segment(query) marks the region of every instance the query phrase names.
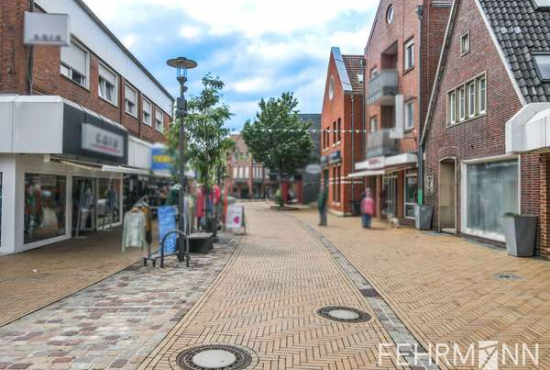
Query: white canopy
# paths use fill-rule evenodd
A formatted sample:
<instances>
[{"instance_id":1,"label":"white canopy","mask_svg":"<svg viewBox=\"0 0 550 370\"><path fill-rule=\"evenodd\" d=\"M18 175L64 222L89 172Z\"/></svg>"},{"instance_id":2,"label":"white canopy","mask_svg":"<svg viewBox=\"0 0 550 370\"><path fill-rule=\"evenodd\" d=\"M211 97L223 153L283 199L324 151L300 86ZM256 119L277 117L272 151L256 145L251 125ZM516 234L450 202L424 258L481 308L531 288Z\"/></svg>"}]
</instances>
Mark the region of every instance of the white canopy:
<instances>
[{"instance_id":1,"label":"white canopy","mask_svg":"<svg viewBox=\"0 0 550 370\"><path fill-rule=\"evenodd\" d=\"M550 103L532 103L525 106L513 117L506 123L506 149L507 153L521 153L538 151L550 149Z\"/></svg>"}]
</instances>

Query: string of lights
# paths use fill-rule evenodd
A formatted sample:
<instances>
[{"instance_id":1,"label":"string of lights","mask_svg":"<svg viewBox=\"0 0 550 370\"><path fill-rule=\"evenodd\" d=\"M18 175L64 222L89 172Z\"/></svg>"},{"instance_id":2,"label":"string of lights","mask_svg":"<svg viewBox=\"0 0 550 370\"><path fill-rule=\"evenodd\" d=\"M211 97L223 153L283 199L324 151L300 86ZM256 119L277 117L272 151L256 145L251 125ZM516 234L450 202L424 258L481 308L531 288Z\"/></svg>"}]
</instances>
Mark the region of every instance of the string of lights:
<instances>
[{"instance_id":1,"label":"string of lights","mask_svg":"<svg viewBox=\"0 0 550 370\"><path fill-rule=\"evenodd\" d=\"M372 131L368 130L347 130L343 129L339 130L328 129L324 130L310 129L312 130L308 130L308 132L315 133L319 132L320 133L324 132L331 133L352 133L354 132L359 134L360 133L372 133ZM268 132L302 132L302 130L279 129L265 129L261 131ZM234 132L240 131L240 129L234 128L232 128L231 131Z\"/></svg>"}]
</instances>

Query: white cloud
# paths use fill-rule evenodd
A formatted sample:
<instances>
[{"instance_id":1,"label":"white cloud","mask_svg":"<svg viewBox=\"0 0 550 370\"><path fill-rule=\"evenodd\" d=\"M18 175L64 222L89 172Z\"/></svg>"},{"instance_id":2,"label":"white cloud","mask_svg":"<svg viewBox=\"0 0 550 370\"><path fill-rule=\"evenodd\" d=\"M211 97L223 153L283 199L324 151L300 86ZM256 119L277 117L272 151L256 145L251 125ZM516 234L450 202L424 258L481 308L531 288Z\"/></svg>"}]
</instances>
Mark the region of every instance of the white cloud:
<instances>
[{"instance_id":1,"label":"white cloud","mask_svg":"<svg viewBox=\"0 0 550 370\"><path fill-rule=\"evenodd\" d=\"M179 33L182 38L190 40L198 41L198 39L201 35L201 29L195 26L185 25L183 26L182 26Z\"/></svg>"}]
</instances>

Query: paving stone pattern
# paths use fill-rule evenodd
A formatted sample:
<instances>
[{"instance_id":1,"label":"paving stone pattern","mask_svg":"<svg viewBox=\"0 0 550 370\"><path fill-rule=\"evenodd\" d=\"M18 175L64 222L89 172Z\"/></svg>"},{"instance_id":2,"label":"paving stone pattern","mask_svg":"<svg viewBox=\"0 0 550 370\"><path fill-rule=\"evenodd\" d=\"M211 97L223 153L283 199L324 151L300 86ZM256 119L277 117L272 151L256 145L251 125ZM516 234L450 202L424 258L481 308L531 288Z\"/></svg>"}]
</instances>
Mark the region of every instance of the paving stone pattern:
<instances>
[{"instance_id":1,"label":"paving stone pattern","mask_svg":"<svg viewBox=\"0 0 550 370\"><path fill-rule=\"evenodd\" d=\"M135 369L162 340L189 310L221 272L235 250L239 240L233 239L230 243L217 246L210 255L192 255L191 267L187 269L173 257L169 257L165 269L143 267L141 262L99 283L12 323L0 328L0 369Z\"/></svg>"}]
</instances>

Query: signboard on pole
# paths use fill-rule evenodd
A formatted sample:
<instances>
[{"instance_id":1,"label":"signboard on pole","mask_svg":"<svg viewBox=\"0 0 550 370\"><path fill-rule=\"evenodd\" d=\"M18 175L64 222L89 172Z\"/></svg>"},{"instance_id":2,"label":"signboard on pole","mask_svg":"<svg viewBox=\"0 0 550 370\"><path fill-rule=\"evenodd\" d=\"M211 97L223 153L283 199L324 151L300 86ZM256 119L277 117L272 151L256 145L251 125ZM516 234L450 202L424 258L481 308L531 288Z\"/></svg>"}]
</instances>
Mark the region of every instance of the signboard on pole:
<instances>
[{"instance_id":1,"label":"signboard on pole","mask_svg":"<svg viewBox=\"0 0 550 370\"><path fill-rule=\"evenodd\" d=\"M151 169L154 171L165 171L169 172L172 171L175 165L175 158L169 153L167 148L163 146L152 147L152 160Z\"/></svg>"},{"instance_id":2,"label":"signboard on pole","mask_svg":"<svg viewBox=\"0 0 550 370\"><path fill-rule=\"evenodd\" d=\"M69 14L50 14L30 12L25 12L24 25L24 43L27 45L63 46L69 46L70 35L69 28Z\"/></svg>"}]
</instances>

